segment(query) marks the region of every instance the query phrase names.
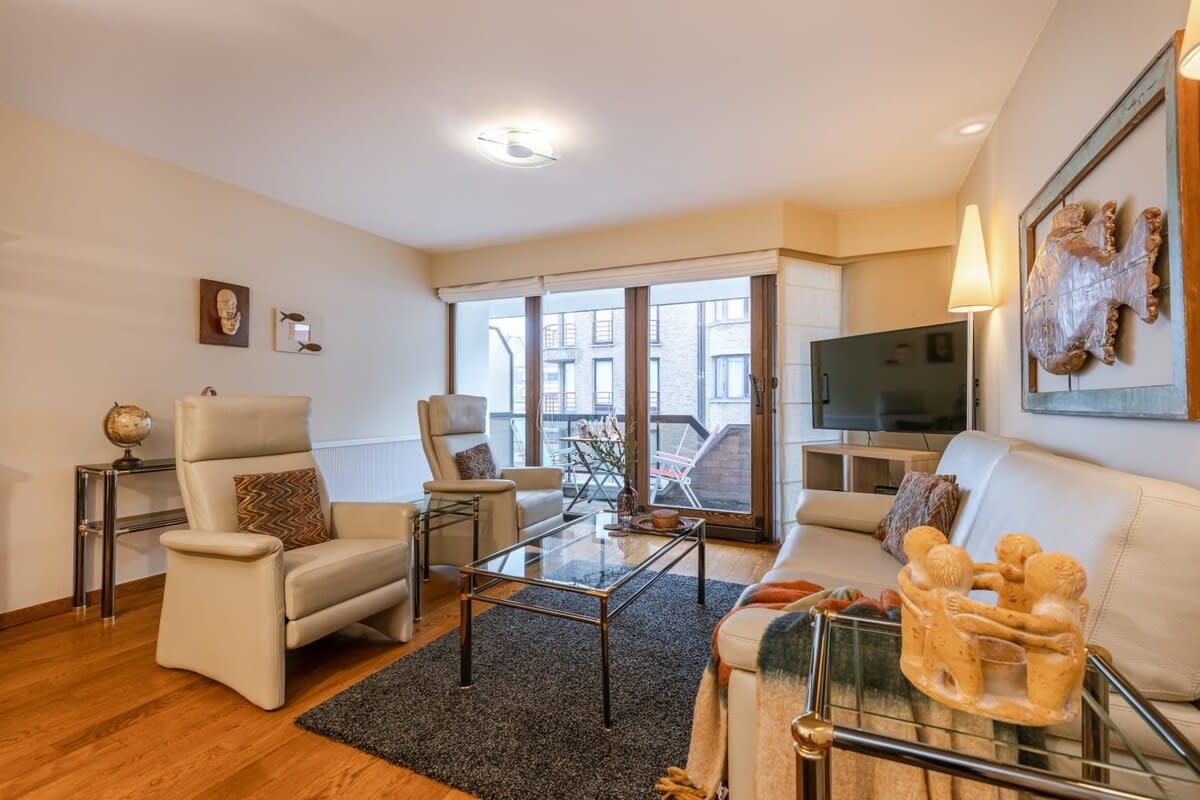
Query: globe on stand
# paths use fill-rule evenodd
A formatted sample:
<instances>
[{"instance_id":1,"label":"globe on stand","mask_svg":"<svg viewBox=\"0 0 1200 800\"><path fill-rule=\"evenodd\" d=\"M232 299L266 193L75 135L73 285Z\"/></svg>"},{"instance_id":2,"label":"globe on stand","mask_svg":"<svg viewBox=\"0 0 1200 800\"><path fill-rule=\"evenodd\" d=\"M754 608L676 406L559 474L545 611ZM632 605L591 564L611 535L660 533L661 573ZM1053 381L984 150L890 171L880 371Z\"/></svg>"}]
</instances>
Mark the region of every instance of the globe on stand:
<instances>
[{"instance_id":1,"label":"globe on stand","mask_svg":"<svg viewBox=\"0 0 1200 800\"><path fill-rule=\"evenodd\" d=\"M113 461L114 469L133 469L142 466L143 460L132 455L131 449L141 443L150 433L152 428L152 417L143 409L133 405L122 405L115 402L103 419L103 430L107 439L114 445L125 449L124 456Z\"/></svg>"}]
</instances>

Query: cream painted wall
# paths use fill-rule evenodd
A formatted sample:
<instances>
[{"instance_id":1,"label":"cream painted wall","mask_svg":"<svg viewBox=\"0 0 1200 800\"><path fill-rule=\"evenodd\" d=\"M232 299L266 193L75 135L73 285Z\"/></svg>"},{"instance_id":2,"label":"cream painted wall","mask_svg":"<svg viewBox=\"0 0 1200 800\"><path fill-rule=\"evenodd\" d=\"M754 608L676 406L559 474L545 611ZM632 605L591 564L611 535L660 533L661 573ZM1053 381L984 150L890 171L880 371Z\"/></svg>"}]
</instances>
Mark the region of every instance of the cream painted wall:
<instances>
[{"instance_id":1,"label":"cream painted wall","mask_svg":"<svg viewBox=\"0 0 1200 800\"><path fill-rule=\"evenodd\" d=\"M980 203L994 287L999 307L977 319L983 376L983 428L993 432L1027 439L1061 452L1125 470L1200 486L1200 424L1031 414L1021 411L1018 216L1042 185L1156 53L1185 22L1188 0L1163 0L1136 4L1115 0L1060 0L1040 37L958 196L960 209L968 203ZM1199 198L1185 197L1183 202L1196 203Z\"/></svg>"},{"instance_id":2,"label":"cream painted wall","mask_svg":"<svg viewBox=\"0 0 1200 800\"><path fill-rule=\"evenodd\" d=\"M846 264L843 269L843 330L849 335L948 322L964 317L946 311L953 271L953 254L949 246L924 250L876 256Z\"/></svg>"},{"instance_id":3,"label":"cream painted wall","mask_svg":"<svg viewBox=\"0 0 1200 800\"><path fill-rule=\"evenodd\" d=\"M515 243L433 255L433 284L440 287L661 262L771 249L782 249L833 259L844 257L952 245L954 233L955 200L948 197L895 206L835 212L823 211L787 201L771 201L659 218L613 227Z\"/></svg>"},{"instance_id":4,"label":"cream painted wall","mask_svg":"<svg viewBox=\"0 0 1200 800\"><path fill-rule=\"evenodd\" d=\"M314 397L313 437L320 441L416 435L415 399L442 390L445 382L444 308L430 290L430 262L425 254L0 106L0 336L5 352L0 361L0 419L5 420L0 445L0 612L70 595L71 584L73 464L110 460L119 454L102 436L100 420L113 401L138 404L152 412L156 425L141 454L152 458L172 455L173 400L212 383L223 393L307 394ZM251 292L249 349L196 344L198 283L200 276L249 285ZM271 316L277 304L318 313L324 317L323 354L309 357L272 351ZM163 559L154 531L122 537L117 555L121 582L162 571ZM122 514L178 504L170 475L130 479L122 496ZM94 558L90 586L98 585Z\"/></svg>"},{"instance_id":5,"label":"cream painted wall","mask_svg":"<svg viewBox=\"0 0 1200 800\"><path fill-rule=\"evenodd\" d=\"M954 266L951 247L939 247L926 250L875 256L845 265L843 269L843 334L849 335L944 323L963 319L965 315L948 313L947 307ZM922 449L927 440L916 433L872 433L871 441L879 445ZM951 437L939 435L927 436L929 447L943 450ZM848 441L866 443L866 433L848 432ZM902 471L892 476L898 484Z\"/></svg>"}]
</instances>

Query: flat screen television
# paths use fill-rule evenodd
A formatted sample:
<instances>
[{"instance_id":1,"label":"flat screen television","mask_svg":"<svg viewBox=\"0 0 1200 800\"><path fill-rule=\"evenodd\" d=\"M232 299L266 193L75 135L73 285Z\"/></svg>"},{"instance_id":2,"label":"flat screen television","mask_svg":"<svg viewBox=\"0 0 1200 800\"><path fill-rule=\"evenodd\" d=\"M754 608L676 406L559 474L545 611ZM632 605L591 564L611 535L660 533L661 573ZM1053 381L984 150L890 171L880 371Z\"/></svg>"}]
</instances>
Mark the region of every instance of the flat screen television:
<instances>
[{"instance_id":1,"label":"flat screen television","mask_svg":"<svg viewBox=\"0 0 1200 800\"><path fill-rule=\"evenodd\" d=\"M813 426L820 429L957 434L966 428L967 330L965 321L815 341L811 345Z\"/></svg>"}]
</instances>

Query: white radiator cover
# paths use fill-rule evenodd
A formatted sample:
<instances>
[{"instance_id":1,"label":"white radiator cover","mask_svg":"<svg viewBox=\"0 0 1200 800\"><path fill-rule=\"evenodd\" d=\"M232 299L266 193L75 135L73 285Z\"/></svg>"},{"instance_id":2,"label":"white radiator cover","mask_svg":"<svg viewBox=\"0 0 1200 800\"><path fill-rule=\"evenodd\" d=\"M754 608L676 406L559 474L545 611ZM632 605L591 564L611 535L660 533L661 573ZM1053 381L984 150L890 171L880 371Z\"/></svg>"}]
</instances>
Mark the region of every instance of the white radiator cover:
<instances>
[{"instance_id":1,"label":"white radiator cover","mask_svg":"<svg viewBox=\"0 0 1200 800\"><path fill-rule=\"evenodd\" d=\"M314 443L314 455L326 484L331 501L369 501L412 500L422 497L422 483L432 478L418 435L401 437Z\"/></svg>"}]
</instances>

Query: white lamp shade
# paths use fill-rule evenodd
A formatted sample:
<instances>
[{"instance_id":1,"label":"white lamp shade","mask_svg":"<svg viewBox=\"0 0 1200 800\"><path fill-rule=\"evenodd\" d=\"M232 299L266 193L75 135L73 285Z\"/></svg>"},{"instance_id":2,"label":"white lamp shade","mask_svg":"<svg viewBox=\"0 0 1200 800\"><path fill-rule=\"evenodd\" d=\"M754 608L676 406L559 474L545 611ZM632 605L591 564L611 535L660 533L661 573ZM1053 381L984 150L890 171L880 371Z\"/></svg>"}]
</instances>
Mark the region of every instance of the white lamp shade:
<instances>
[{"instance_id":1,"label":"white lamp shade","mask_svg":"<svg viewBox=\"0 0 1200 800\"><path fill-rule=\"evenodd\" d=\"M1179 71L1185 78L1194 79L1200 79L1200 1L1192 0L1189 10L1182 48L1179 66Z\"/></svg>"},{"instance_id":2,"label":"white lamp shade","mask_svg":"<svg viewBox=\"0 0 1200 800\"><path fill-rule=\"evenodd\" d=\"M983 236L979 207L974 203L965 208L948 308L952 312L966 312L988 310L994 307L987 256Z\"/></svg>"}]
</instances>

